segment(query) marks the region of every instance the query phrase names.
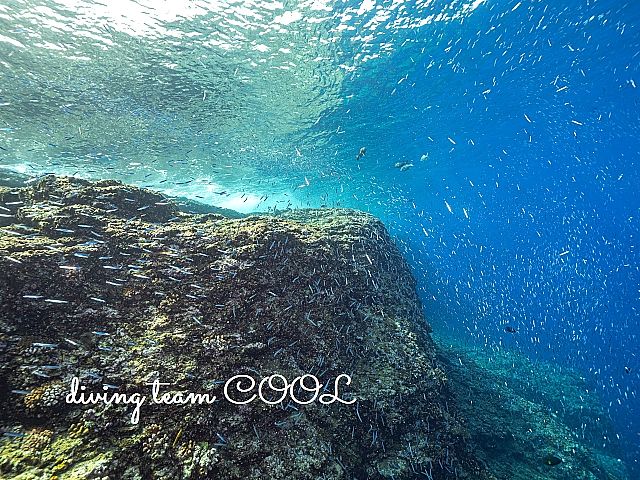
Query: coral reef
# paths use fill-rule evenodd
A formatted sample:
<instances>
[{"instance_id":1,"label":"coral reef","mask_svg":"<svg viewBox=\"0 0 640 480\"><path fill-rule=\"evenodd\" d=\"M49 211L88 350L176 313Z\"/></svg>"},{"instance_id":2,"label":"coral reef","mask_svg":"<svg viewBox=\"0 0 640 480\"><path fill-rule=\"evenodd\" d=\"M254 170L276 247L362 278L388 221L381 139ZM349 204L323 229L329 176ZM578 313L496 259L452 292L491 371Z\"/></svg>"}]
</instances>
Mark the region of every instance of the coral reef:
<instances>
[{"instance_id":1,"label":"coral reef","mask_svg":"<svg viewBox=\"0 0 640 480\"><path fill-rule=\"evenodd\" d=\"M105 480L216 479L359 480L568 478L622 480L626 474L612 452L598 449L595 440L610 428L595 396L586 393L581 378L538 368L538 377L524 357L492 355L492 362L462 347L436 347L423 314L409 267L380 221L365 213L349 209L289 210L276 214L228 218L217 213L187 214L160 194L110 180L93 182L72 178L48 176L24 188L0 188L0 305L0 428L0 474L2 478L75 480L88 478Z\"/></svg>"},{"instance_id":2,"label":"coral reef","mask_svg":"<svg viewBox=\"0 0 640 480\"><path fill-rule=\"evenodd\" d=\"M278 216L252 216L233 220L218 214L188 215L159 194L109 180L94 182L49 175L27 188L0 189L0 202L6 210L0 242L0 300L3 306L0 319L5 346L0 352L0 381L9 388L0 413L5 438L0 445L0 472L4 477L166 479L210 478L223 479L407 479L419 476L435 479L493 478L473 457L444 372L438 363L410 270L380 221L355 210L329 209L279 212ZM34 427L52 433L38 436L42 452L25 449ZM69 403L82 395L102 395L103 402ZM262 384L265 396L249 402ZM165 403L152 402L153 388ZM226 381L238 375L244 376L227 386ZM116 394L121 400L106 402Z\"/></svg>"}]
</instances>

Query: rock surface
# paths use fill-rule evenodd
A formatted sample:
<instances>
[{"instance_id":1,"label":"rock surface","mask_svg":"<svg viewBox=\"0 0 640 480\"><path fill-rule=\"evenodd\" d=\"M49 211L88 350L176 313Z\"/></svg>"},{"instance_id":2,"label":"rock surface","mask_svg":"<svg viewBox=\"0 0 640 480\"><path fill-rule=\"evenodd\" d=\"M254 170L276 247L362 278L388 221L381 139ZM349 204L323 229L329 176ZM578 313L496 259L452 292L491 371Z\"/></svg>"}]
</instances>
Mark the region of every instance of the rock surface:
<instances>
[{"instance_id":1,"label":"rock surface","mask_svg":"<svg viewBox=\"0 0 640 480\"><path fill-rule=\"evenodd\" d=\"M497 478L515 480L545 480L570 478L574 480L621 480L629 478L616 438L612 423L601 399L596 393L596 385L579 372L540 361L533 362L522 353L501 349L472 349L451 338L447 343L436 337L439 362L445 367L461 415L467 420L465 425L470 435L475 453ZM549 456L562 460L558 465L549 465L543 460Z\"/></svg>"},{"instance_id":2,"label":"rock surface","mask_svg":"<svg viewBox=\"0 0 640 480\"><path fill-rule=\"evenodd\" d=\"M159 194L109 180L94 182L49 176L29 187L0 189L2 235L0 239L0 385L0 422L6 438L0 443L0 474L5 478L100 479L414 479L494 478L474 458L445 373L439 364L409 268L380 221L359 211L340 209L289 211L278 215L229 219L217 214L186 215ZM158 398L186 401L189 393L216 396L215 404L153 404L151 384L160 381ZM82 394L120 395L125 403L72 404ZM284 383L305 375L279 401ZM145 396L136 424L133 399ZM74 377L79 379L77 397L68 397ZM264 396L242 404L257 392L262 381Z\"/></svg>"}]
</instances>

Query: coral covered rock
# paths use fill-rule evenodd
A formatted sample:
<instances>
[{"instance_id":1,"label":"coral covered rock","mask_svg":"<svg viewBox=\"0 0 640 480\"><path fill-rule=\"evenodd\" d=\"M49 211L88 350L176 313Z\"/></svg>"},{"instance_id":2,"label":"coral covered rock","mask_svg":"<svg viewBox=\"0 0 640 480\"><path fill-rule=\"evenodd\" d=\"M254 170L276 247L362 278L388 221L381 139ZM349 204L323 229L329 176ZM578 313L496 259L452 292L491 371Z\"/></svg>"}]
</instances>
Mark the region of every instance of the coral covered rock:
<instances>
[{"instance_id":1,"label":"coral covered rock","mask_svg":"<svg viewBox=\"0 0 640 480\"><path fill-rule=\"evenodd\" d=\"M218 215L186 215L159 194L109 181L94 182L48 176L29 188L0 189L0 201L7 211L0 241L0 286L2 339L0 380L7 388L0 415L6 438L0 446L0 471L4 477L35 475L39 478L104 478L329 479L490 478L466 447L466 433L423 317L412 273L381 222L366 213L341 209L289 211L277 215L231 219ZM36 442L44 449L41 455L24 447Z\"/></svg>"}]
</instances>

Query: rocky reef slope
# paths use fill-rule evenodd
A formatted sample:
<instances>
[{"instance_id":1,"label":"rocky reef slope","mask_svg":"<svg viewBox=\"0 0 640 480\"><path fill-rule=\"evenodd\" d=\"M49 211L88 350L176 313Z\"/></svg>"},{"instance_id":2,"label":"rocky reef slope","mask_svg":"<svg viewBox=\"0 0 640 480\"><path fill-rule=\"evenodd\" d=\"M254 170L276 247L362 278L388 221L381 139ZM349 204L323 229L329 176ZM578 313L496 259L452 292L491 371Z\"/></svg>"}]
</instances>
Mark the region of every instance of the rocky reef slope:
<instances>
[{"instance_id":1,"label":"rocky reef slope","mask_svg":"<svg viewBox=\"0 0 640 480\"><path fill-rule=\"evenodd\" d=\"M409 268L380 221L359 211L329 209L283 212L279 217L255 216L235 220L218 215L187 215L159 194L109 180L94 182L49 176L26 188L0 188L0 397L0 422L4 436L0 444L0 474L4 478L83 479L333 479L494 478L474 459L444 371L439 366Z\"/></svg>"},{"instance_id":2,"label":"rocky reef slope","mask_svg":"<svg viewBox=\"0 0 640 480\"><path fill-rule=\"evenodd\" d=\"M435 336L439 361L445 369L455 396L475 453L498 479L521 480L624 480L630 478L626 466L620 459L622 455L611 420L593 382L580 372L539 361L533 362L522 353L499 348L476 349L463 345L460 339L444 339Z\"/></svg>"}]
</instances>

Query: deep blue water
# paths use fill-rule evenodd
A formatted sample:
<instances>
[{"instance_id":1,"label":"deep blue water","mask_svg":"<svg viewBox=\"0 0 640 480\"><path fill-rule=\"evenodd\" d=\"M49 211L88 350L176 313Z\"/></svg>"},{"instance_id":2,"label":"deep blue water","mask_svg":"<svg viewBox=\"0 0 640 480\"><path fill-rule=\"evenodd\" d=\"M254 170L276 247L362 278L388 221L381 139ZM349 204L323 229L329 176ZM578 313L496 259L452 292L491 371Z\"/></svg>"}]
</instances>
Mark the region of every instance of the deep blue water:
<instances>
[{"instance_id":1,"label":"deep blue water","mask_svg":"<svg viewBox=\"0 0 640 480\"><path fill-rule=\"evenodd\" d=\"M389 114L408 117L388 130L381 157L415 159L429 151L429 160L417 164L406 177L388 167L387 172L408 199L399 219L393 222L408 246L406 250L419 279L422 298L433 325L476 344L520 349L535 357L591 372L618 427L624 450L633 466L640 460L640 414L637 395L640 375L640 278L638 257L639 211L638 185L639 91L635 85L640 60L639 7L628 3L584 2L524 2L513 12L516 1L482 7L467 23L446 29L435 55L421 55L418 47L406 52L417 62L401 89L391 80L381 89L385 97L395 87L394 102L386 101L380 116ZM441 67L425 76L423 65L433 61ZM375 111L379 100L372 98L365 110ZM505 325L517 329L515 335L504 331ZM462 50L452 62L450 53Z\"/></svg>"},{"instance_id":2,"label":"deep blue water","mask_svg":"<svg viewBox=\"0 0 640 480\"><path fill-rule=\"evenodd\" d=\"M436 330L462 339L472 345L522 350L531 357L590 372L617 426L626 459L640 478L640 412L637 399L640 380L640 263L638 258L640 159L640 7L636 3L600 0L510 1L473 2L317 2L324 10L289 2L274 10L248 4L246 8L262 12L262 18L230 14L241 7L232 3L215 10L209 2L193 3L194 12L178 17L140 8L154 30L127 28L104 14L89 15L92 3L6 2L0 73L3 164L35 175L50 172L96 178L108 177L247 211L300 206L341 205L370 211L383 219L414 267L426 315ZM255 33L287 10L324 18L310 27L295 18L270 40ZM29 23L29 18L55 17L42 4L69 18L68 30ZM394 167L398 161L414 164L406 172ZM247 24L230 27L232 18L247 20ZM368 147L365 157L355 159L360 147ZM176 31L195 36L172 37Z\"/></svg>"}]
</instances>

